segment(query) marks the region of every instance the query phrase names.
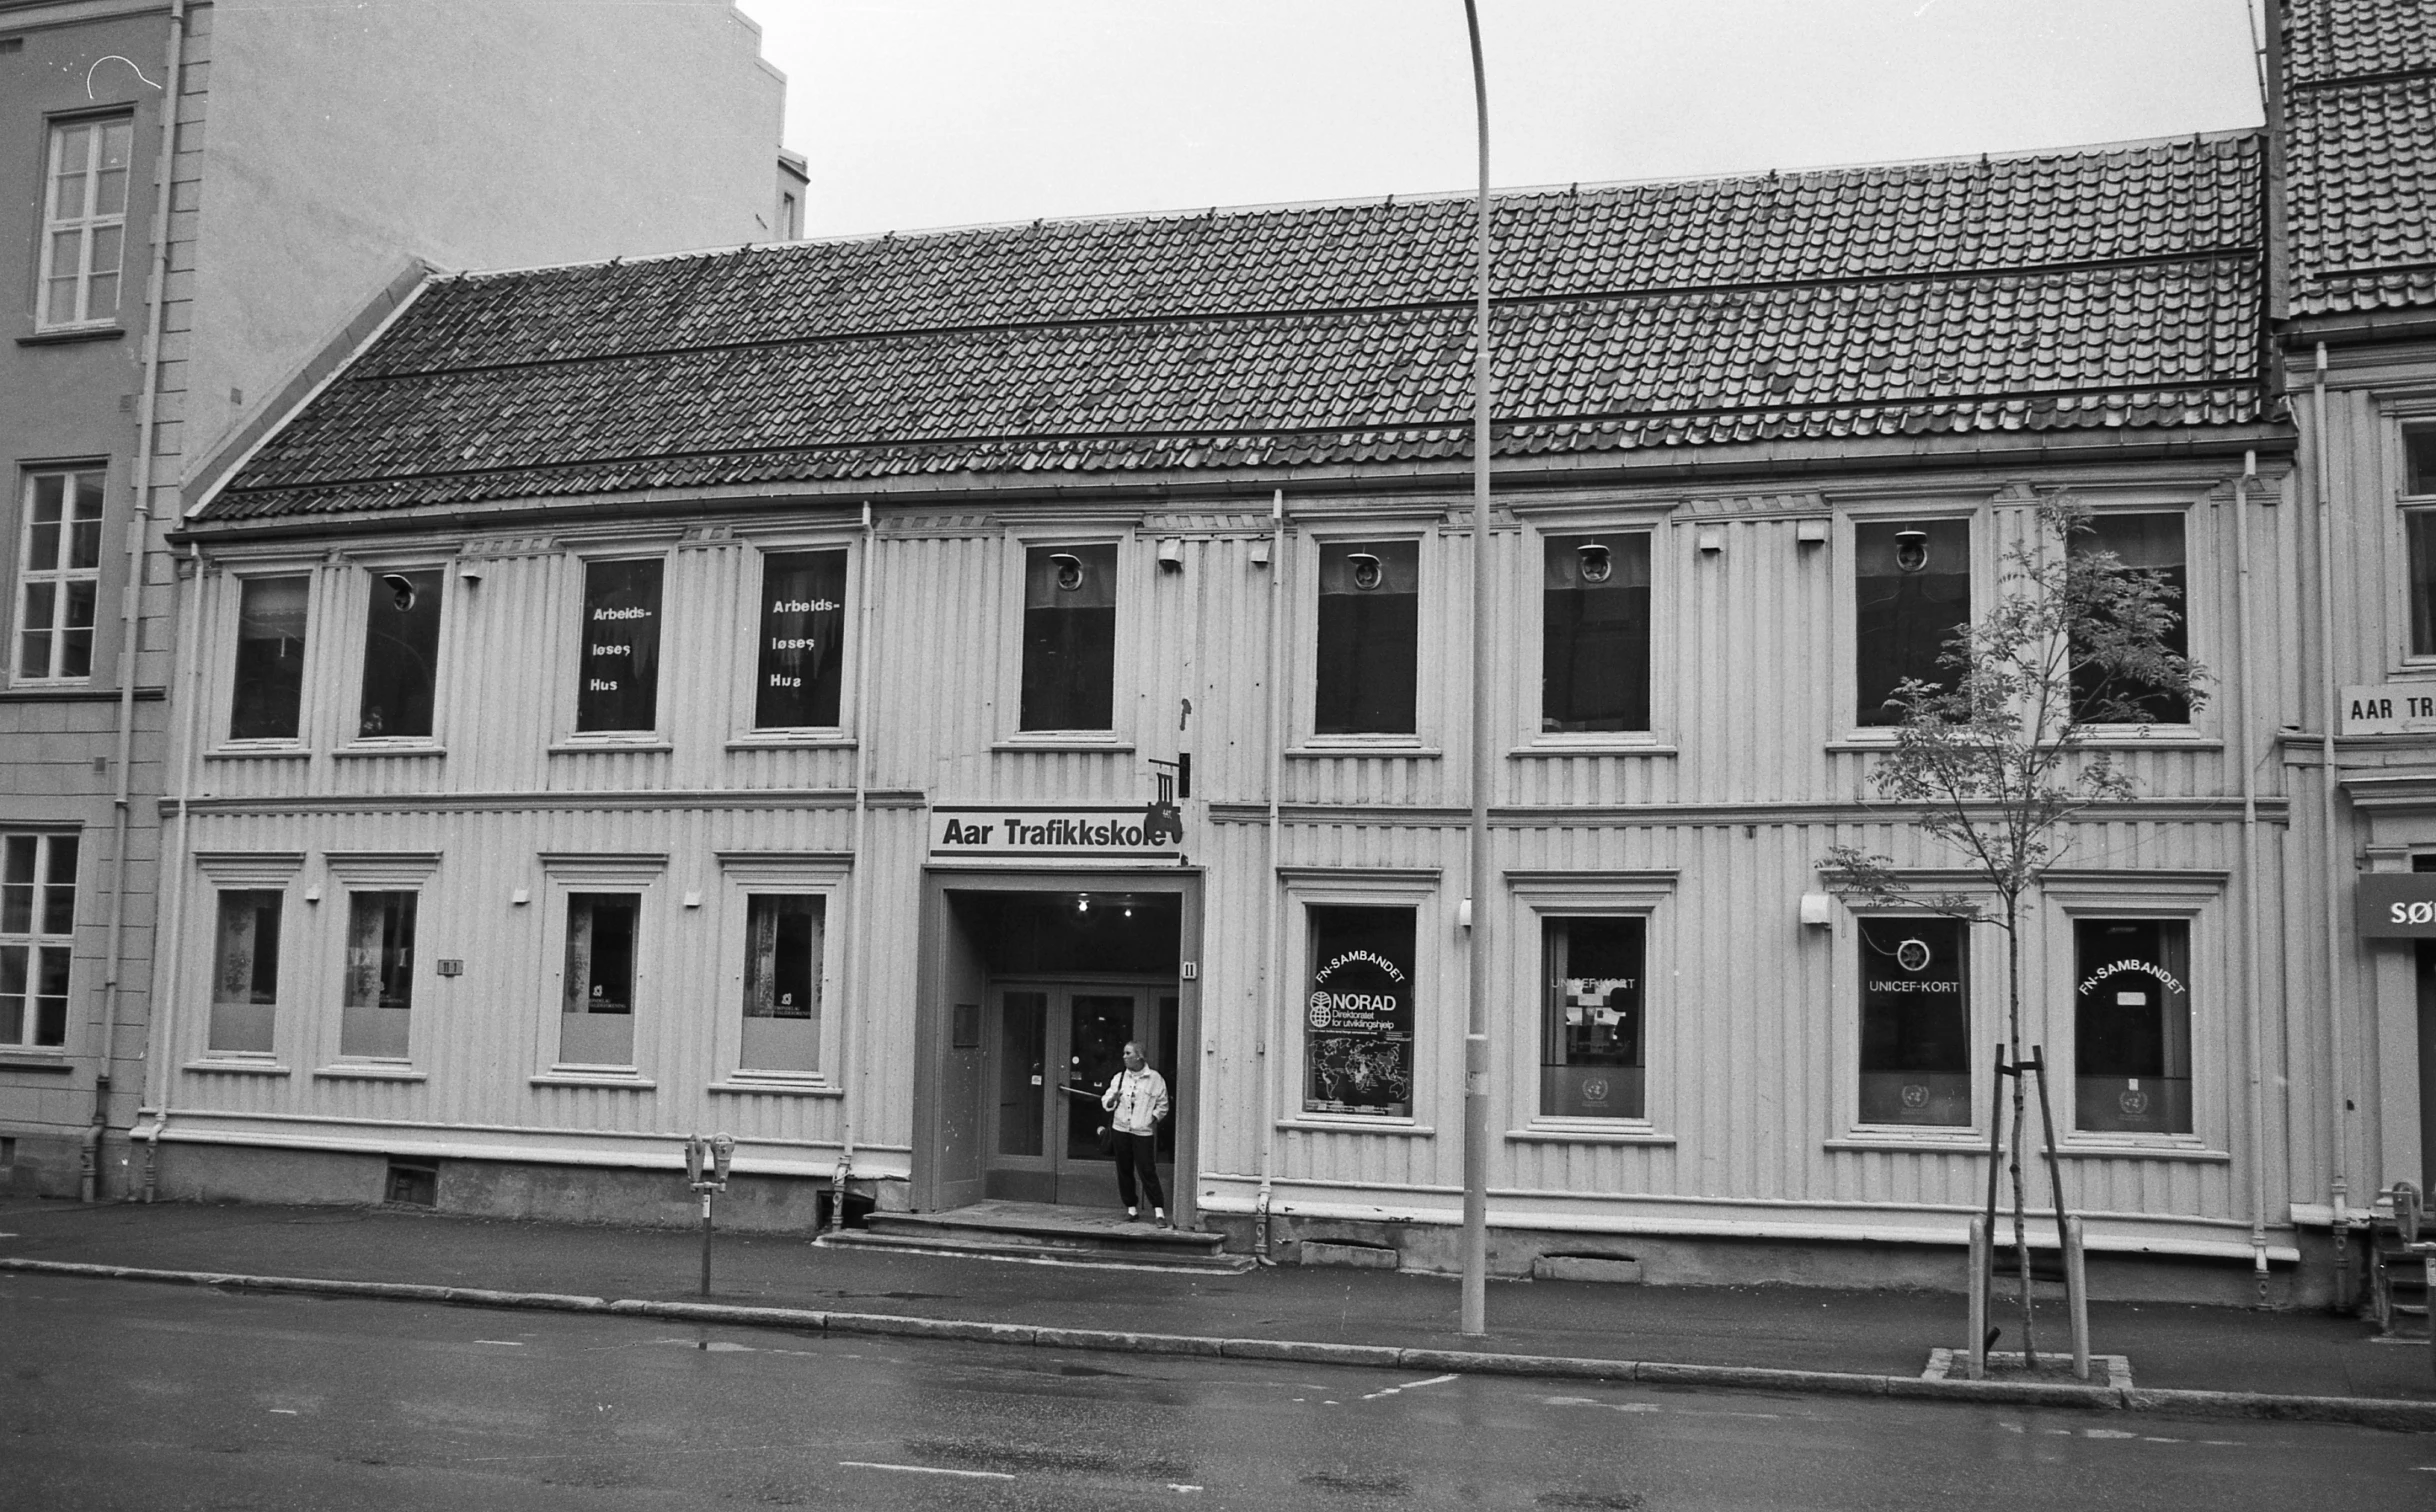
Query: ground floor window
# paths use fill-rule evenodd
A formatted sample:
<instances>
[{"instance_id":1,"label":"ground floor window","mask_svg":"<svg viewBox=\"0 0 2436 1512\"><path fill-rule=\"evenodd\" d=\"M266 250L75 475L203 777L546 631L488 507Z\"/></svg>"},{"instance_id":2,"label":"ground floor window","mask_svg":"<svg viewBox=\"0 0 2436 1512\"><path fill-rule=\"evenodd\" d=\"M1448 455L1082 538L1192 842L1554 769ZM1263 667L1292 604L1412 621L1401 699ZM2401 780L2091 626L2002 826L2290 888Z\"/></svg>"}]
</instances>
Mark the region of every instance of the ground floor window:
<instances>
[{"instance_id":1,"label":"ground floor window","mask_svg":"<svg viewBox=\"0 0 2436 1512\"><path fill-rule=\"evenodd\" d=\"M418 893L411 891L350 891L340 1048L342 1057L406 1060L409 1053Z\"/></svg>"},{"instance_id":2,"label":"ground floor window","mask_svg":"<svg viewBox=\"0 0 2436 1512\"><path fill-rule=\"evenodd\" d=\"M1636 917L1550 917L1543 919L1544 986L1540 1110L1543 1117L1645 1117L1644 1001L1645 919Z\"/></svg>"},{"instance_id":3,"label":"ground floor window","mask_svg":"<svg viewBox=\"0 0 2436 1512\"><path fill-rule=\"evenodd\" d=\"M0 837L0 1046L51 1049L66 1045L79 840L73 835L10 834Z\"/></svg>"},{"instance_id":4,"label":"ground floor window","mask_svg":"<svg viewBox=\"0 0 2436 1512\"><path fill-rule=\"evenodd\" d=\"M819 1070L820 992L825 930L825 898L809 895L748 894L747 898L741 1069L809 1073Z\"/></svg>"},{"instance_id":5,"label":"ground floor window","mask_svg":"<svg viewBox=\"0 0 2436 1512\"><path fill-rule=\"evenodd\" d=\"M1865 918L1858 920L1860 1028L1858 1121L1869 1124L1968 1126L1972 1120L1966 923L1956 919L1914 916Z\"/></svg>"},{"instance_id":6,"label":"ground floor window","mask_svg":"<svg viewBox=\"0 0 2436 1512\"><path fill-rule=\"evenodd\" d=\"M1310 933L1308 989L1305 1000L1305 1112L1412 1116L1416 915L1415 908L1311 904L1307 908Z\"/></svg>"},{"instance_id":7,"label":"ground floor window","mask_svg":"<svg viewBox=\"0 0 2436 1512\"><path fill-rule=\"evenodd\" d=\"M559 1060L565 1064L627 1067L633 1064L633 1016L635 1004L637 926L641 901L639 893L568 893Z\"/></svg>"},{"instance_id":8,"label":"ground floor window","mask_svg":"<svg viewBox=\"0 0 2436 1512\"><path fill-rule=\"evenodd\" d=\"M274 889L230 889L219 891L208 1039L208 1049L214 1053L267 1054L272 1052L278 987L283 894Z\"/></svg>"},{"instance_id":9,"label":"ground floor window","mask_svg":"<svg viewBox=\"0 0 2436 1512\"><path fill-rule=\"evenodd\" d=\"M2191 1032L2188 982L2190 945L2187 919L2082 918L2075 920L2075 1127L2086 1132L2191 1133Z\"/></svg>"}]
</instances>

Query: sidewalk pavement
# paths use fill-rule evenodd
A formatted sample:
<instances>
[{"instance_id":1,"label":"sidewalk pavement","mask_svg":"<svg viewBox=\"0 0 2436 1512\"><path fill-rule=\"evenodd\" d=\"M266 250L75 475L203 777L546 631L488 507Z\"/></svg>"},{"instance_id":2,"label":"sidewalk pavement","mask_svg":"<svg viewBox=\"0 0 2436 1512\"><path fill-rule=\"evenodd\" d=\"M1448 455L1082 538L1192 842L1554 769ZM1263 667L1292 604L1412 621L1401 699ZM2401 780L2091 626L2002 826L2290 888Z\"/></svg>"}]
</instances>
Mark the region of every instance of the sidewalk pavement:
<instances>
[{"instance_id":1,"label":"sidewalk pavement","mask_svg":"<svg viewBox=\"0 0 2436 1512\"><path fill-rule=\"evenodd\" d=\"M1544 1281L1491 1284L1485 1341L1457 1333L1458 1288L1451 1277L1315 1267L1278 1267L1238 1275L1075 1267L820 1247L801 1236L721 1233L715 1237L712 1303L823 1314L805 1325L863 1332L898 1331L889 1320L955 1320L984 1335L1080 1347L1147 1347L1274 1356L1290 1341L1319 1346L1298 1356L1410 1367L1437 1363L1533 1373L1556 1361L1638 1362L1633 1378L1703 1384L1971 1396L1976 1392L1913 1392L1934 1348L1966 1346L1964 1299L1954 1294L1759 1287L1656 1287ZM0 1199L0 1271L70 1263L160 1271L545 1293L625 1304L615 1310L686 1316L700 1299L698 1232L487 1219L390 1208L74 1203ZM2138 1399L2100 1390L2015 1385L2057 1405L2136 1407L2211 1415L2328 1417L2436 1430L2436 1372L2429 1344L2376 1344L2362 1319L2167 1304L2093 1303L2092 1351L2128 1356ZM2040 1308L2041 1352L2070 1345L2062 1307ZM1407 1359L1384 1351L1473 1351L1470 1362ZM1166 1341L1075 1339L1063 1331L1169 1336ZM2295 1405L2305 1399L2374 1399L2341 1410ZM2018 1322L2003 1312L2001 1349L2018 1348ZM2246 1403L2206 1400L2206 1393L2257 1394ZM1750 1372L1820 1372L1815 1381Z\"/></svg>"}]
</instances>

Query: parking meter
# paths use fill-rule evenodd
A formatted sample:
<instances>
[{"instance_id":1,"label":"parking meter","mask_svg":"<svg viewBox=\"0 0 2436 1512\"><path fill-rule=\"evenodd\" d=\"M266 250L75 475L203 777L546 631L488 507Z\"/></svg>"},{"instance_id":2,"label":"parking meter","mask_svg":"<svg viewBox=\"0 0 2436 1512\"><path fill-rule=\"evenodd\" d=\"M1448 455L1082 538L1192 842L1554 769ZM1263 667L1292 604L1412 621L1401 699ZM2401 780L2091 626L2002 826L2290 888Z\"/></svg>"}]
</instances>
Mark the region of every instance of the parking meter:
<instances>
[{"instance_id":1,"label":"parking meter","mask_svg":"<svg viewBox=\"0 0 2436 1512\"><path fill-rule=\"evenodd\" d=\"M689 1136L685 1143L685 1157L688 1185L701 1199L702 1262L701 1295L710 1296L712 1227L714 1194L725 1191L728 1182L736 1140L723 1132L707 1138L698 1134Z\"/></svg>"},{"instance_id":2,"label":"parking meter","mask_svg":"<svg viewBox=\"0 0 2436 1512\"><path fill-rule=\"evenodd\" d=\"M735 1143L733 1137L725 1133L719 1133L712 1137L709 1144L713 1160L713 1183L719 1190L724 1190L728 1180Z\"/></svg>"}]
</instances>

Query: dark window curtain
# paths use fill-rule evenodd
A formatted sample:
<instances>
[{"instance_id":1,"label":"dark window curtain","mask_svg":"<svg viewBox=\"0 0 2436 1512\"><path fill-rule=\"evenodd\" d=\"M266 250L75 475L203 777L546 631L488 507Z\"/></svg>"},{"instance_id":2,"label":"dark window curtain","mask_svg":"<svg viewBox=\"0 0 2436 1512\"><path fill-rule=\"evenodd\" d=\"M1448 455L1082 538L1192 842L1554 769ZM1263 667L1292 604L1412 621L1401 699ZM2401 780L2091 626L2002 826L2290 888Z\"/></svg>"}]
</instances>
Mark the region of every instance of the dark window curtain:
<instances>
[{"instance_id":1,"label":"dark window curtain","mask_svg":"<svg viewBox=\"0 0 2436 1512\"><path fill-rule=\"evenodd\" d=\"M1104 731L1112 729L1117 546L1112 544L1030 548L1026 555L1024 629L1020 729Z\"/></svg>"},{"instance_id":2,"label":"dark window curtain","mask_svg":"<svg viewBox=\"0 0 2436 1512\"><path fill-rule=\"evenodd\" d=\"M1650 538L1646 533L1552 538L1546 542L1543 599L1543 688L1541 728L1545 732L1642 731L1650 727Z\"/></svg>"},{"instance_id":3,"label":"dark window curtain","mask_svg":"<svg viewBox=\"0 0 2436 1512\"><path fill-rule=\"evenodd\" d=\"M1416 729L1419 542L1401 541L1326 544L1321 547L1318 604L1317 683L1314 728L1318 734L1413 733Z\"/></svg>"},{"instance_id":4,"label":"dark window curtain","mask_svg":"<svg viewBox=\"0 0 2436 1512\"><path fill-rule=\"evenodd\" d=\"M1938 663L1949 642L1970 620L1970 524L1962 519L1867 523L1856 527L1856 722L1863 727L1901 724L1901 711L1890 701L1901 682L1913 678L1952 688L1955 674ZM1913 531L1924 534L1919 564L1906 567L1898 534Z\"/></svg>"}]
</instances>

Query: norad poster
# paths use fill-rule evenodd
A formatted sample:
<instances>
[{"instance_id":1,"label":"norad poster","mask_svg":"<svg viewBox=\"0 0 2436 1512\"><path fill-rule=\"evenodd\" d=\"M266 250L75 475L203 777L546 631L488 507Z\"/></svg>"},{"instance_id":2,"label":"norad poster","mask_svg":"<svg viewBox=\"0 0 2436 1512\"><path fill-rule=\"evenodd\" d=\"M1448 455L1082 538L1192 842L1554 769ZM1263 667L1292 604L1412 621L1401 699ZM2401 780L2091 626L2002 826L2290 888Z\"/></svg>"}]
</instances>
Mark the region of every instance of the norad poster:
<instances>
[{"instance_id":1,"label":"norad poster","mask_svg":"<svg viewBox=\"0 0 2436 1512\"><path fill-rule=\"evenodd\" d=\"M1412 1111L1415 913L1413 909L1313 905L1309 910L1312 932L1309 978L1305 1001L1306 1112L1409 1117Z\"/></svg>"}]
</instances>

